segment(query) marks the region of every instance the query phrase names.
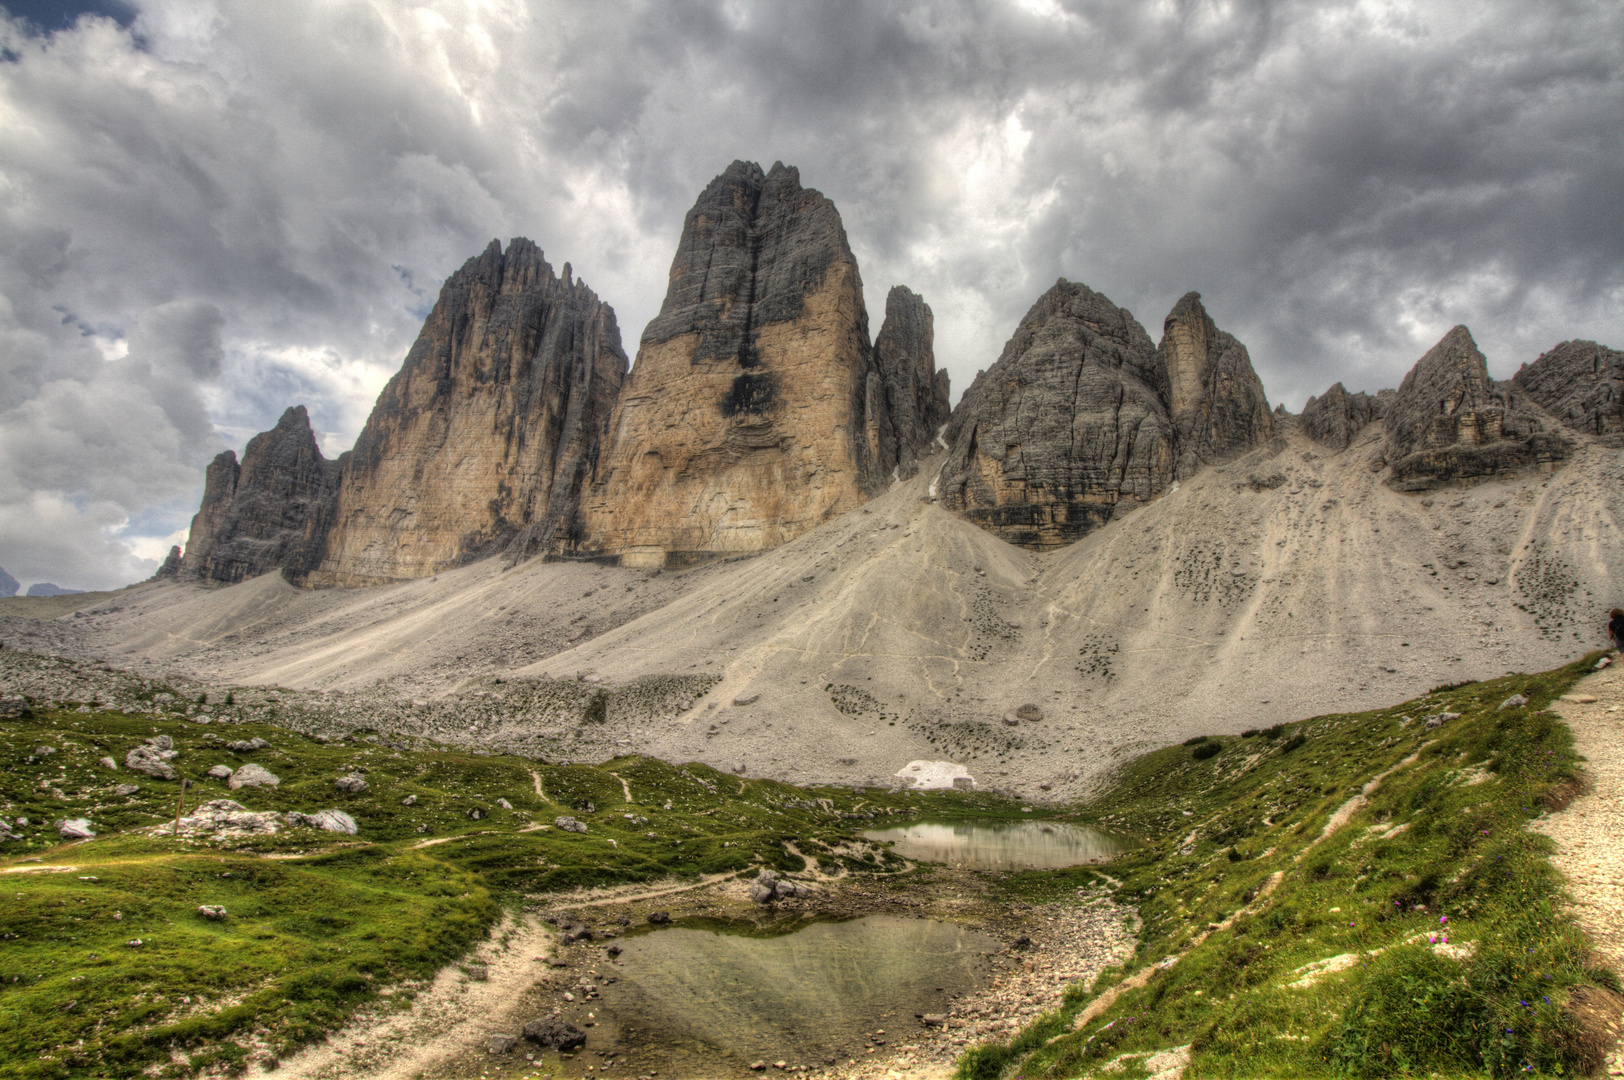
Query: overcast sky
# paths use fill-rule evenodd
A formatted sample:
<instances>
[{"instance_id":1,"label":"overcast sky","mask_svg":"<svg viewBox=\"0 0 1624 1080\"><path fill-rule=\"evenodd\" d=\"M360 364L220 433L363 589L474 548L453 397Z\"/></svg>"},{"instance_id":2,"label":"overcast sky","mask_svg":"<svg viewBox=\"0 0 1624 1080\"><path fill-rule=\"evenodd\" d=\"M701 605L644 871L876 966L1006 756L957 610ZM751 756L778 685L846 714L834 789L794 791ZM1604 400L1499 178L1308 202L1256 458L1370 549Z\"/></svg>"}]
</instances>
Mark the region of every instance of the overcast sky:
<instances>
[{"instance_id":1,"label":"overcast sky","mask_svg":"<svg viewBox=\"0 0 1624 1080\"><path fill-rule=\"evenodd\" d=\"M1468 323L1499 378L1569 337L1624 346L1624 6L1618 3L1041 0L754 3L747 0L318 2L311 0L0 0L0 227L0 565L23 581L102 589L146 577L190 522L208 459L271 425L288 404L306 403L329 455L350 447L380 387L398 367L444 277L493 238L530 237L616 307L628 353L659 306L684 211L733 158L792 164L839 206L865 282L873 332L892 284L919 290L936 312L936 351L958 394L996 355L1026 309L1059 276L1084 282L1132 310L1154 338L1177 297L1195 288L1218 323L1247 344L1271 400L1295 408L1336 380L1365 391L1392 385L1454 323Z\"/></svg>"}]
</instances>

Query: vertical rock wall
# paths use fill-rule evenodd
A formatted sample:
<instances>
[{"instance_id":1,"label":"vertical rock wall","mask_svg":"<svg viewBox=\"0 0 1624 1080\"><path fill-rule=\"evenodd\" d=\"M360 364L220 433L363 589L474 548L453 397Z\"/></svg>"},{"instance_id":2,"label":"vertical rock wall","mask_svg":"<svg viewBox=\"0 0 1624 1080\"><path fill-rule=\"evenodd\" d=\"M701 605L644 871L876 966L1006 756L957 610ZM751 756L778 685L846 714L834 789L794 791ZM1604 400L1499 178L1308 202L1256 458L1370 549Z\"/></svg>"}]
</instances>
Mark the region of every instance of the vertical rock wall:
<instances>
[{"instance_id":1,"label":"vertical rock wall","mask_svg":"<svg viewBox=\"0 0 1624 1080\"><path fill-rule=\"evenodd\" d=\"M178 578L230 584L280 568L295 573L305 571L318 557L337 492L339 464L323 459L303 405L287 409L273 429L255 436L247 445L240 467L230 450L217 456L207 471L203 503L191 526L185 555L174 572Z\"/></svg>"},{"instance_id":2,"label":"vertical rock wall","mask_svg":"<svg viewBox=\"0 0 1624 1080\"><path fill-rule=\"evenodd\" d=\"M548 549L557 537L579 533L578 496L595 462L602 433L627 367L613 310L565 268L559 278L534 244L519 237L504 252L496 241L449 278L401 370L386 386L344 466L334 517L321 562L303 579L313 584L361 585L417 577L507 550L516 557Z\"/></svg>"},{"instance_id":3,"label":"vertical rock wall","mask_svg":"<svg viewBox=\"0 0 1624 1080\"><path fill-rule=\"evenodd\" d=\"M1358 432L1384 414L1385 406L1383 399L1362 392L1349 394L1341 382L1335 382L1323 395L1309 398L1300 417L1303 431L1318 442L1336 450L1346 449ZM1382 391L1390 401L1393 391Z\"/></svg>"},{"instance_id":4,"label":"vertical rock wall","mask_svg":"<svg viewBox=\"0 0 1624 1080\"><path fill-rule=\"evenodd\" d=\"M735 162L709 185L687 215L661 312L642 334L638 357L610 423L612 442L584 508L582 531L554 545L565 555L612 556L629 565L677 566L774 547L883 491L898 465L900 446L886 379L870 345L861 280L837 210L822 194L801 186L797 170L776 163L766 174L754 163Z\"/></svg>"},{"instance_id":5,"label":"vertical rock wall","mask_svg":"<svg viewBox=\"0 0 1624 1080\"><path fill-rule=\"evenodd\" d=\"M1517 372L1512 381L1530 398L1571 429L1600 438L1609 445L1624 446L1624 353L1585 340L1565 341Z\"/></svg>"}]
</instances>

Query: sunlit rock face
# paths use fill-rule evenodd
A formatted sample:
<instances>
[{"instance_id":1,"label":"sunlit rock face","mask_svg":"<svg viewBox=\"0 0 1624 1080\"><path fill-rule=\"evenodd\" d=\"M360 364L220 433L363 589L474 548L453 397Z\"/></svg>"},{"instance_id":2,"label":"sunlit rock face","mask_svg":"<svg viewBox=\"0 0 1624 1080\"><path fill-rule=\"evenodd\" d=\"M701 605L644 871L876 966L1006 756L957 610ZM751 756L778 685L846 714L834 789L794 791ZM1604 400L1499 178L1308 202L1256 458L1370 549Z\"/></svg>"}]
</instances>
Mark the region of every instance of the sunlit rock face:
<instances>
[{"instance_id":1,"label":"sunlit rock face","mask_svg":"<svg viewBox=\"0 0 1624 1080\"><path fill-rule=\"evenodd\" d=\"M275 428L255 436L247 445L240 465L231 450L218 455L207 469L204 497L191 525L185 555L173 567L165 563L170 576L212 584L231 584L278 569L306 570L318 556L337 495L339 463L323 459L303 406L286 409Z\"/></svg>"},{"instance_id":2,"label":"sunlit rock face","mask_svg":"<svg viewBox=\"0 0 1624 1080\"><path fill-rule=\"evenodd\" d=\"M352 452L345 456L336 507L321 559L304 579L313 584L361 585L424 576L502 551L516 558L547 550L557 538L580 534L579 502L627 366L613 309L572 276L568 263L557 276L534 243L518 237L504 252L496 241L449 278L402 368L384 389Z\"/></svg>"},{"instance_id":3,"label":"sunlit rock face","mask_svg":"<svg viewBox=\"0 0 1624 1080\"><path fill-rule=\"evenodd\" d=\"M1061 279L1029 310L996 363L978 376L955 411L944 436L952 450L938 477L937 493L946 507L1010 542L1039 550L1071 543L1126 510L1158 497L1180 478L1267 442L1274 435L1274 420L1244 345L1215 326L1194 292L1182 298L1167 317L1159 348L1130 313L1086 286Z\"/></svg>"},{"instance_id":4,"label":"sunlit rock face","mask_svg":"<svg viewBox=\"0 0 1624 1080\"><path fill-rule=\"evenodd\" d=\"M1441 483L1514 473L1523 468L1554 469L1566 456L1569 444L1552 422L1512 382L1498 383L1488 376L1486 361L1465 326L1456 326L1417 362L1405 378L1383 418L1387 431L1384 460L1391 466L1389 482L1402 490L1425 490Z\"/></svg>"},{"instance_id":5,"label":"sunlit rock face","mask_svg":"<svg viewBox=\"0 0 1624 1080\"><path fill-rule=\"evenodd\" d=\"M772 548L876 495L892 481L903 455L922 452L927 418L941 412L934 383L915 394L918 364L928 364L928 312L915 312L914 329L894 335L906 345L889 353L906 372L889 373L871 346L859 272L835 206L817 191L801 187L795 168L735 162L707 187L687 216L661 311L642 334L638 356L610 423L610 442L583 510L583 528L554 544L564 555L612 557L629 566L678 566ZM907 398L913 410L900 434L888 386Z\"/></svg>"}]
</instances>

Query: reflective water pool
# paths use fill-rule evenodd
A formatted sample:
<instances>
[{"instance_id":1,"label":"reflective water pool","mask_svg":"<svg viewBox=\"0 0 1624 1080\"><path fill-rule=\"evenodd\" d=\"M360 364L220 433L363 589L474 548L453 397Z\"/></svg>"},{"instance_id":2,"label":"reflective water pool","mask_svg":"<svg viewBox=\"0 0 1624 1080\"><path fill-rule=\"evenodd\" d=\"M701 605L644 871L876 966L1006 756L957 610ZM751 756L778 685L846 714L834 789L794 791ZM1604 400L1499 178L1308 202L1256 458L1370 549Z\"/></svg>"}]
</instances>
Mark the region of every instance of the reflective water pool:
<instances>
[{"instance_id":1,"label":"reflective water pool","mask_svg":"<svg viewBox=\"0 0 1624 1080\"><path fill-rule=\"evenodd\" d=\"M980 869L1058 868L1107 859L1125 849L1125 844L1110 836L1076 824L1038 820L973 819L948 822L918 822L909 825L865 832L866 838L894 842L894 852L906 858Z\"/></svg>"},{"instance_id":2,"label":"reflective water pool","mask_svg":"<svg viewBox=\"0 0 1624 1080\"><path fill-rule=\"evenodd\" d=\"M983 985L992 976L992 956L1004 948L994 937L950 923L890 916L872 916L845 921L800 920L768 927L703 919L618 939L622 954L598 970L616 981L601 981L586 1051L573 1062L572 1074L593 1063L601 1073L605 1056L618 1058L610 1073L631 1076L658 1071L660 1078L745 1074L753 1060L822 1067L827 1059L865 1058L869 1044L897 1045L922 1031L915 1014L945 1012L949 999Z\"/></svg>"}]
</instances>

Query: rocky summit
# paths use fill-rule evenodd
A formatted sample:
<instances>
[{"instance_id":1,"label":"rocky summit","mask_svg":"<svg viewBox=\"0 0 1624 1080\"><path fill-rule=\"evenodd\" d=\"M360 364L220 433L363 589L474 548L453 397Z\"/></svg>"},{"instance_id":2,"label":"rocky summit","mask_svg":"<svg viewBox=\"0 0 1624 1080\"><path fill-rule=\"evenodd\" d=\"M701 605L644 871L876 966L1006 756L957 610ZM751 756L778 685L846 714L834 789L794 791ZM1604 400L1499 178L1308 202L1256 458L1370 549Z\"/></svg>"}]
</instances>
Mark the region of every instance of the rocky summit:
<instances>
[{"instance_id":1,"label":"rocky summit","mask_svg":"<svg viewBox=\"0 0 1624 1080\"><path fill-rule=\"evenodd\" d=\"M644 331L635 365L610 423L610 443L583 511L583 530L560 546L566 554L612 557L628 566L680 566L773 548L876 495L929 444L928 421L946 411L946 382L920 373L931 361L929 308L906 291L891 305L878 352L871 346L861 279L836 207L821 193L801 186L797 170L777 163L765 174L755 163L736 161L707 187L687 216L661 311Z\"/></svg>"},{"instance_id":2,"label":"rocky summit","mask_svg":"<svg viewBox=\"0 0 1624 1080\"><path fill-rule=\"evenodd\" d=\"M301 573L312 568L320 557L338 489L339 463L325 460L318 447L304 405L286 409L276 427L249 440L240 465L231 450L218 455L207 469L202 504L192 523L184 559L166 563L159 575L211 583L235 583L279 568Z\"/></svg>"},{"instance_id":3,"label":"rocky summit","mask_svg":"<svg viewBox=\"0 0 1624 1080\"><path fill-rule=\"evenodd\" d=\"M1128 509L1158 497L1180 478L1270 440L1274 421L1244 345L1215 326L1194 292L1183 297L1166 319L1159 348L1130 313L1086 286L1061 279L1025 316L997 362L976 379L955 411L944 436L952 448L938 478L937 493L947 507L1013 543L1042 550L1070 543Z\"/></svg>"},{"instance_id":4,"label":"rocky summit","mask_svg":"<svg viewBox=\"0 0 1624 1080\"><path fill-rule=\"evenodd\" d=\"M1610 446L1624 446L1624 353L1587 341L1565 341L1517 372L1512 381L1530 398L1571 429L1602 438Z\"/></svg>"},{"instance_id":5,"label":"rocky summit","mask_svg":"<svg viewBox=\"0 0 1624 1080\"><path fill-rule=\"evenodd\" d=\"M1300 417L1304 433L1316 441L1336 450L1346 449L1361 430L1383 416L1394 395L1393 391L1384 391L1382 395L1373 396L1363 392L1349 394L1341 382L1336 382L1320 396L1309 398Z\"/></svg>"},{"instance_id":6,"label":"rocky summit","mask_svg":"<svg viewBox=\"0 0 1624 1080\"><path fill-rule=\"evenodd\" d=\"M1404 490L1425 490L1445 482L1513 472L1522 467L1535 466L1548 472L1566 456L1570 441L1558 431L1558 425L1512 383L1498 383L1488 376L1486 361L1467 328L1458 325L1420 359L1401 384L1384 418L1388 433L1384 458L1391 467L1390 483Z\"/></svg>"}]
</instances>

